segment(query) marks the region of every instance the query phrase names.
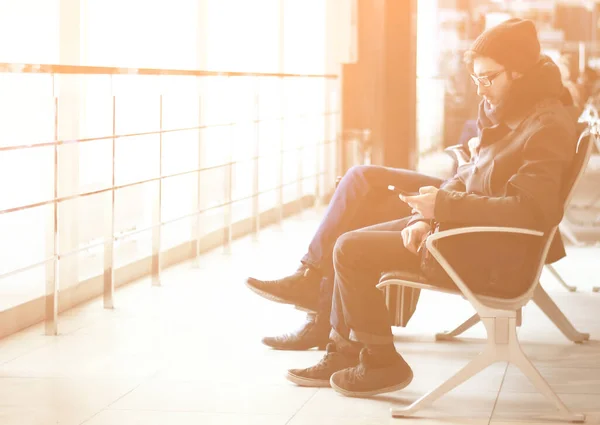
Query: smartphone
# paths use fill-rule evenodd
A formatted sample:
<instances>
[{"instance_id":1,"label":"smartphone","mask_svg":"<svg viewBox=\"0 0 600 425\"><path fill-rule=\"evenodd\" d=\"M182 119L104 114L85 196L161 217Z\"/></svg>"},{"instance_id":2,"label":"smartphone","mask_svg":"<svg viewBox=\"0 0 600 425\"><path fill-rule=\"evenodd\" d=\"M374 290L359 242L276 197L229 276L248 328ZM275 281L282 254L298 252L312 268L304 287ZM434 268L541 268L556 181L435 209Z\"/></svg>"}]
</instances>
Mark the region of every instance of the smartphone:
<instances>
[{"instance_id":1,"label":"smartphone","mask_svg":"<svg viewBox=\"0 0 600 425\"><path fill-rule=\"evenodd\" d=\"M418 192L408 192L397 189L396 187L392 185L388 185L388 189L396 194L400 194L406 196L413 196L420 195L420 193Z\"/></svg>"}]
</instances>

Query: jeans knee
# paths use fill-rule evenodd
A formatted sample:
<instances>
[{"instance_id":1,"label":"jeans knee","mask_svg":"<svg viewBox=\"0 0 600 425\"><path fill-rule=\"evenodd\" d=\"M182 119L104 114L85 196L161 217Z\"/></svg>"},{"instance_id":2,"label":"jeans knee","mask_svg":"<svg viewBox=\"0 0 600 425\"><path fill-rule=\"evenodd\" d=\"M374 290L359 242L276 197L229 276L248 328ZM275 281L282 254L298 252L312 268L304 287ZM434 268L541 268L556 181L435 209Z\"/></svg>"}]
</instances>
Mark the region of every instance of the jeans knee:
<instances>
[{"instance_id":1,"label":"jeans knee","mask_svg":"<svg viewBox=\"0 0 600 425\"><path fill-rule=\"evenodd\" d=\"M360 245L359 240L359 232L355 231L351 231L343 234L337 239L334 248L333 252L333 256L334 268L341 264L344 264L348 262L352 263L354 261L352 260L356 255L357 249Z\"/></svg>"},{"instance_id":2,"label":"jeans knee","mask_svg":"<svg viewBox=\"0 0 600 425\"><path fill-rule=\"evenodd\" d=\"M350 168L345 174L342 179L348 182L355 182L358 180L364 180L369 171L370 165L355 165Z\"/></svg>"}]
</instances>

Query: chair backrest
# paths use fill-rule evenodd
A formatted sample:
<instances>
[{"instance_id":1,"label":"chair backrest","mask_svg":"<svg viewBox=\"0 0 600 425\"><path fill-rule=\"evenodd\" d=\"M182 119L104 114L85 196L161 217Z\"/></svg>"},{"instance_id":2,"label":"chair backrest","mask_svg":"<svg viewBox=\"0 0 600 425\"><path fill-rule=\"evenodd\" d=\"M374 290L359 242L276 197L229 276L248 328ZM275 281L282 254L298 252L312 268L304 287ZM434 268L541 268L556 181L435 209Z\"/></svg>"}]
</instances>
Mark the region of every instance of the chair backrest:
<instances>
[{"instance_id":1,"label":"chair backrest","mask_svg":"<svg viewBox=\"0 0 600 425\"><path fill-rule=\"evenodd\" d=\"M572 162L566 179L563 184L563 195L564 201L563 208L567 207L573 195L574 190L584 173L590 158L593 146L597 143L598 135L598 125L600 125L600 120L597 124L592 124L583 130L579 138L577 145L577 150Z\"/></svg>"},{"instance_id":2,"label":"chair backrest","mask_svg":"<svg viewBox=\"0 0 600 425\"><path fill-rule=\"evenodd\" d=\"M574 193L574 189L581 178L584 172L590 157L595 140L598 136L598 126L600 123L591 125L584 129L580 135L577 143L576 152L563 181L562 193L563 205L563 211L566 209ZM527 292L517 298L504 300L493 300L494 307L501 307L501 305L516 307L523 306L531 299L536 288L549 250L553 239L558 228L558 224L543 236L543 248L540 253L539 259L539 263L530 287ZM483 301L483 304L489 305L491 303Z\"/></svg>"},{"instance_id":3,"label":"chair backrest","mask_svg":"<svg viewBox=\"0 0 600 425\"><path fill-rule=\"evenodd\" d=\"M562 189L563 207L563 211L566 209L573 195L575 188L583 175L590 158L593 146L597 137L597 129L596 125L591 125L583 130L578 140L575 155L565 176ZM551 243L558 228L558 224L550 230L544 237L544 246L541 254L537 272L530 292L532 293L539 280Z\"/></svg>"},{"instance_id":4,"label":"chair backrest","mask_svg":"<svg viewBox=\"0 0 600 425\"><path fill-rule=\"evenodd\" d=\"M583 110L581 114L578 119L578 123L583 123L588 125L592 125L600 120L600 115L593 99L590 99L585 105Z\"/></svg>"}]
</instances>

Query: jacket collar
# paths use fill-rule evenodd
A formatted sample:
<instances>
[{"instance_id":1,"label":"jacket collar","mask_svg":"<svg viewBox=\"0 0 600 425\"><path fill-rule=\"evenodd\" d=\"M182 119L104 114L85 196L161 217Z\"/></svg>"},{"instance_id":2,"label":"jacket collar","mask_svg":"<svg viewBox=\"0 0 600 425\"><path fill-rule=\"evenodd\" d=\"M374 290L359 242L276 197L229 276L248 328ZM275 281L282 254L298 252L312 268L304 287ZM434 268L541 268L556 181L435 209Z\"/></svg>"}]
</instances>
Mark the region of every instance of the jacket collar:
<instances>
[{"instance_id":1,"label":"jacket collar","mask_svg":"<svg viewBox=\"0 0 600 425\"><path fill-rule=\"evenodd\" d=\"M504 120L504 124L513 131L517 129L520 125L530 114L524 114L526 113L516 116L512 117L508 117Z\"/></svg>"}]
</instances>

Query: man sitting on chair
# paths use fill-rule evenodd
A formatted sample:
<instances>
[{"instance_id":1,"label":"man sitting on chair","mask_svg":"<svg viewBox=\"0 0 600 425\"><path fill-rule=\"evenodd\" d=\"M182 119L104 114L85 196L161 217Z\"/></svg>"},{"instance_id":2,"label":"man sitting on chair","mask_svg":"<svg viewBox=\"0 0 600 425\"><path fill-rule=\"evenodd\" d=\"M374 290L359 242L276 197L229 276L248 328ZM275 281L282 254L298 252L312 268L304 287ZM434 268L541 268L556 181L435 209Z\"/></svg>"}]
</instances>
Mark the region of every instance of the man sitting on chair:
<instances>
[{"instance_id":1,"label":"man sitting on chair","mask_svg":"<svg viewBox=\"0 0 600 425\"><path fill-rule=\"evenodd\" d=\"M382 271L399 270L423 274L431 285L455 286L424 247L425 237L439 229L470 226L507 226L547 231L560 222L563 212L561 194L562 179L575 153L577 136L573 119L560 100L564 88L558 68L549 58L540 55L540 46L534 25L530 20L512 19L481 33L464 57L482 100L479 108L478 125L480 142L471 161L459 168L455 176L440 187L423 187L417 196L400 196L413 209L414 215L402 219L346 233L336 240L333 257L335 280L331 318L331 341L320 363L305 369L293 369L288 372L288 380L306 386L330 386L347 396L369 396L404 388L411 382L414 372L395 349L388 314L382 294L376 287ZM523 235L493 234L470 234L454 238L439 247L456 271L475 293L511 299L525 292L536 270L533 258L541 248L539 240ZM546 260L555 261L565 255L563 242L556 236Z\"/></svg>"}]
</instances>

